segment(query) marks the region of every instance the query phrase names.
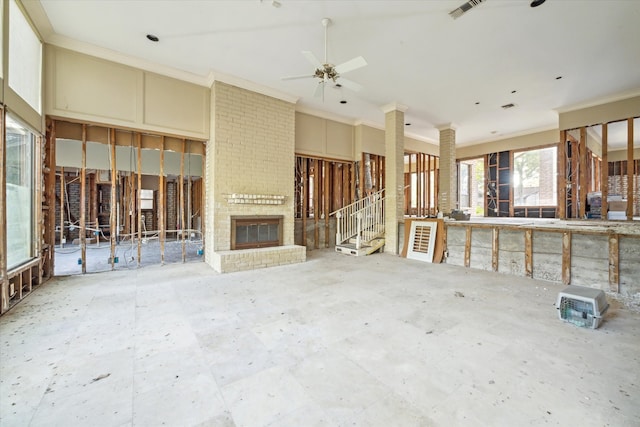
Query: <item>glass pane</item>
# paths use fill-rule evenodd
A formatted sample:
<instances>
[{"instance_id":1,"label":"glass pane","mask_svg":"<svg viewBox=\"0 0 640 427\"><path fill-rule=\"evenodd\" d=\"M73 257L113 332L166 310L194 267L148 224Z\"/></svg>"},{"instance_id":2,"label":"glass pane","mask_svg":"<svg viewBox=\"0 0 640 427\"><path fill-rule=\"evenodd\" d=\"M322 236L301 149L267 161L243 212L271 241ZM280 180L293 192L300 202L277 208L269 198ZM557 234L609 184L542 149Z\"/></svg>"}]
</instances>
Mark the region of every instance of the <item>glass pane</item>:
<instances>
[{"instance_id":1,"label":"glass pane","mask_svg":"<svg viewBox=\"0 0 640 427\"><path fill-rule=\"evenodd\" d=\"M260 242L264 242L269 240L269 229L268 224L260 224L258 227L258 241Z\"/></svg>"},{"instance_id":2,"label":"glass pane","mask_svg":"<svg viewBox=\"0 0 640 427\"><path fill-rule=\"evenodd\" d=\"M42 44L32 29L16 2L12 0L10 4L9 16L10 20L9 27L9 69L8 82L10 87L37 112L41 114L41 86Z\"/></svg>"},{"instance_id":3,"label":"glass pane","mask_svg":"<svg viewBox=\"0 0 640 427\"><path fill-rule=\"evenodd\" d=\"M557 151L555 147L514 153L513 183L514 201L514 205L519 206L555 206L557 197L557 183L556 179L557 163L556 157Z\"/></svg>"},{"instance_id":4,"label":"glass pane","mask_svg":"<svg viewBox=\"0 0 640 427\"><path fill-rule=\"evenodd\" d=\"M7 247L7 268L11 269L33 258L33 246L32 242L34 190L33 179L33 151L35 136L31 132L7 116L6 133L6 165Z\"/></svg>"}]
</instances>

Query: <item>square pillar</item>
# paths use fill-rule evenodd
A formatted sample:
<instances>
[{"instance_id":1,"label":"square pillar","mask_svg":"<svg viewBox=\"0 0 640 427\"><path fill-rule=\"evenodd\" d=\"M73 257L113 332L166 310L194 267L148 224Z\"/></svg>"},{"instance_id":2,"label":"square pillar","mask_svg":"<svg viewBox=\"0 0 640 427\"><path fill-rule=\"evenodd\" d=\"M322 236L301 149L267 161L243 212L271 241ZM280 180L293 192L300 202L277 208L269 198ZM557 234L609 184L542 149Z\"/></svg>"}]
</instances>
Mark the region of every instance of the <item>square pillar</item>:
<instances>
[{"instance_id":1,"label":"square pillar","mask_svg":"<svg viewBox=\"0 0 640 427\"><path fill-rule=\"evenodd\" d=\"M399 254L398 224L404 217L404 125L404 113L407 108L396 103L383 107L385 114L385 204L384 208L385 224L385 252Z\"/></svg>"},{"instance_id":2,"label":"square pillar","mask_svg":"<svg viewBox=\"0 0 640 427\"><path fill-rule=\"evenodd\" d=\"M440 166L439 171L439 184L438 205L441 212L446 215L450 214L452 210L457 208L457 177L456 158L455 135L455 129L452 124L437 127L440 132L439 145Z\"/></svg>"}]
</instances>

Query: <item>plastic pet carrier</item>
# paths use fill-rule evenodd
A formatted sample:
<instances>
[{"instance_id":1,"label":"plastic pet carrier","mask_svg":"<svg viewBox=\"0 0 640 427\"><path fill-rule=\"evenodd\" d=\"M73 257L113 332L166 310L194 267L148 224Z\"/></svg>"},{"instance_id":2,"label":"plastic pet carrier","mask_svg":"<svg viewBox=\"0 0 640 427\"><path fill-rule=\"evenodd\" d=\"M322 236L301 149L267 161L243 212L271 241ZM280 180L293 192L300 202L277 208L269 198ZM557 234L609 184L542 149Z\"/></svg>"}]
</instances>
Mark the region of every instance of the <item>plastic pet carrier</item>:
<instances>
[{"instance_id":1,"label":"plastic pet carrier","mask_svg":"<svg viewBox=\"0 0 640 427\"><path fill-rule=\"evenodd\" d=\"M598 328L609 306L605 294L602 290L578 286L568 286L563 291L558 294L556 305L560 319L578 326L593 329Z\"/></svg>"}]
</instances>

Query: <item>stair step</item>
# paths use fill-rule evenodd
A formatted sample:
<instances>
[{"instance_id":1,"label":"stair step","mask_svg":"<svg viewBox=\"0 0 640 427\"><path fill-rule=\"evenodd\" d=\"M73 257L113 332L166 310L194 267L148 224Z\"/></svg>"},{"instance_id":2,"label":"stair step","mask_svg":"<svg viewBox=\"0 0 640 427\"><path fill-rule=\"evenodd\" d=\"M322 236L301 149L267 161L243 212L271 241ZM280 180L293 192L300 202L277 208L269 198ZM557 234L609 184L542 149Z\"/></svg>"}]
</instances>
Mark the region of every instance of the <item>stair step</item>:
<instances>
[{"instance_id":1,"label":"stair step","mask_svg":"<svg viewBox=\"0 0 640 427\"><path fill-rule=\"evenodd\" d=\"M345 243L338 245L336 245L335 250L340 253L356 256L365 256L373 253L377 251L384 246L385 238L378 238L373 240L367 244L362 244L360 249L357 249L355 243Z\"/></svg>"}]
</instances>

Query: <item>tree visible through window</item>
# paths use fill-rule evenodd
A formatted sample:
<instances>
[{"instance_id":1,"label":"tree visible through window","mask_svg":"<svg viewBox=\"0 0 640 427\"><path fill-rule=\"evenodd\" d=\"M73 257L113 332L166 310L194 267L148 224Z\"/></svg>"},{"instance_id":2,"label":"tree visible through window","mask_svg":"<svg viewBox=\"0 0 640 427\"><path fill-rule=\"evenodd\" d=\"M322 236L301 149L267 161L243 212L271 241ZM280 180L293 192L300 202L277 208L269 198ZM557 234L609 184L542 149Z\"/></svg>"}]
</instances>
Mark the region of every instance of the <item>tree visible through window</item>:
<instances>
[{"instance_id":1,"label":"tree visible through window","mask_svg":"<svg viewBox=\"0 0 640 427\"><path fill-rule=\"evenodd\" d=\"M555 206L557 203L557 183L556 179L557 163L557 151L556 147L532 150L514 153L513 162L513 192L514 206Z\"/></svg>"}]
</instances>

